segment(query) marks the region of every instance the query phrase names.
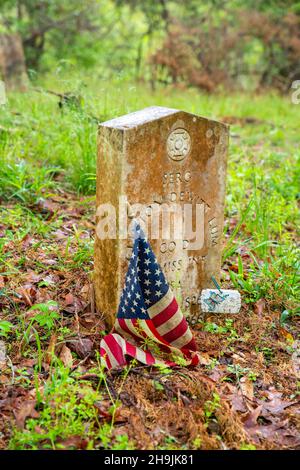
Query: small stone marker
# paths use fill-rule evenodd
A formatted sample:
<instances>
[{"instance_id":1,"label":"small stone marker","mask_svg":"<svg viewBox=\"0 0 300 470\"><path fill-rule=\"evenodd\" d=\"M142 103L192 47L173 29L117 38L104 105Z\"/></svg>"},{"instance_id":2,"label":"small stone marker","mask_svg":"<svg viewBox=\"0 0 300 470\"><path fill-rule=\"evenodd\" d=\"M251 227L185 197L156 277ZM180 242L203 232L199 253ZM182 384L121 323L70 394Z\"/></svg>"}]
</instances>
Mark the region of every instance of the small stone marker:
<instances>
[{"instance_id":1,"label":"small stone marker","mask_svg":"<svg viewBox=\"0 0 300 470\"><path fill-rule=\"evenodd\" d=\"M199 313L201 289L212 286L211 276L219 277L222 247L220 240L223 228L223 220L228 139L228 127L224 124L175 109L159 107L152 107L102 123L99 128L97 175L97 203L94 282L97 307L104 315L109 326L113 325L122 289L133 242L125 233L133 218L140 218L149 229L147 236L167 279L184 311L191 316ZM172 209L169 221L170 231L163 229L168 208ZM159 231L153 221L159 211ZM180 233L180 214L185 228ZM107 229L103 237L104 224Z\"/></svg>"},{"instance_id":2,"label":"small stone marker","mask_svg":"<svg viewBox=\"0 0 300 470\"><path fill-rule=\"evenodd\" d=\"M202 312L209 313L239 313L241 306L241 298L240 294L237 290L219 289L204 289L201 294L201 308Z\"/></svg>"}]
</instances>

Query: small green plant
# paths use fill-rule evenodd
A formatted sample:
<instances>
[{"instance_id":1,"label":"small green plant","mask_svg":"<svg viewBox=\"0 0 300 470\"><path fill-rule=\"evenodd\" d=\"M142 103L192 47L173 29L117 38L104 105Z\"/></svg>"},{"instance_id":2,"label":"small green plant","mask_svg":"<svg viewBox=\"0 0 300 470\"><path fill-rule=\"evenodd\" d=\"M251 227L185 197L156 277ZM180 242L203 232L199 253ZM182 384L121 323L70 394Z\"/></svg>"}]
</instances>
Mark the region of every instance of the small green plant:
<instances>
[{"instance_id":1,"label":"small green plant","mask_svg":"<svg viewBox=\"0 0 300 470\"><path fill-rule=\"evenodd\" d=\"M12 323L8 321L4 320L0 320L0 337L7 337L9 333L13 330L14 327Z\"/></svg>"},{"instance_id":2,"label":"small green plant","mask_svg":"<svg viewBox=\"0 0 300 470\"><path fill-rule=\"evenodd\" d=\"M256 450L256 446L252 444L247 443L243 443L242 445L241 443L240 450Z\"/></svg>"},{"instance_id":3,"label":"small green plant","mask_svg":"<svg viewBox=\"0 0 300 470\"><path fill-rule=\"evenodd\" d=\"M228 342L230 343L238 339L238 335L236 331L233 326L234 321L232 321L234 320L229 318L225 320L225 325L223 326L215 324L217 323L210 322L206 322L204 325L204 331L205 331L216 334L225 334L229 333L228 337L227 338Z\"/></svg>"},{"instance_id":4,"label":"small green plant","mask_svg":"<svg viewBox=\"0 0 300 470\"><path fill-rule=\"evenodd\" d=\"M247 375L248 375L249 380L252 382L256 382L258 375L258 374L250 370Z\"/></svg>"},{"instance_id":5,"label":"small green plant","mask_svg":"<svg viewBox=\"0 0 300 470\"><path fill-rule=\"evenodd\" d=\"M212 396L212 400L209 400L205 402L204 407L204 414L207 421L211 420L214 416L215 412L220 408L220 397L217 393L213 393Z\"/></svg>"},{"instance_id":6,"label":"small green plant","mask_svg":"<svg viewBox=\"0 0 300 470\"><path fill-rule=\"evenodd\" d=\"M215 323L211 322L206 322L204 326L204 331L211 333L222 334L227 332L227 329L224 327L220 326Z\"/></svg>"},{"instance_id":7,"label":"small green plant","mask_svg":"<svg viewBox=\"0 0 300 470\"><path fill-rule=\"evenodd\" d=\"M60 315L53 309L57 308L57 303L53 301L49 301L46 303L36 304L29 309L29 311L36 311L40 312L35 315L31 320L31 324L36 323L41 327L42 327L49 331L54 327L56 320L60 318Z\"/></svg>"},{"instance_id":8,"label":"small green plant","mask_svg":"<svg viewBox=\"0 0 300 470\"><path fill-rule=\"evenodd\" d=\"M198 436L193 440L192 445L193 449L197 450L200 449L201 449L202 444L202 440L200 436Z\"/></svg>"},{"instance_id":9,"label":"small green plant","mask_svg":"<svg viewBox=\"0 0 300 470\"><path fill-rule=\"evenodd\" d=\"M235 381L239 382L242 377L248 377L250 381L255 382L257 379L257 374L251 370L251 369L240 366L240 364L231 364L227 366L227 371L234 376ZM232 381L232 379L228 376L223 379L225 381Z\"/></svg>"},{"instance_id":10,"label":"small green plant","mask_svg":"<svg viewBox=\"0 0 300 470\"><path fill-rule=\"evenodd\" d=\"M169 367L166 365L162 363L155 363L157 364L153 364L153 368L154 367L158 370L160 375L169 375L173 374L174 371Z\"/></svg>"},{"instance_id":11,"label":"small green plant","mask_svg":"<svg viewBox=\"0 0 300 470\"><path fill-rule=\"evenodd\" d=\"M132 442L129 439L127 434L123 434L116 436L115 441L111 447L111 450L134 450L134 446Z\"/></svg>"},{"instance_id":12,"label":"small green plant","mask_svg":"<svg viewBox=\"0 0 300 470\"><path fill-rule=\"evenodd\" d=\"M272 360L274 353L273 349L269 347L263 347L261 350L263 354L266 361L269 362Z\"/></svg>"},{"instance_id":13,"label":"small green plant","mask_svg":"<svg viewBox=\"0 0 300 470\"><path fill-rule=\"evenodd\" d=\"M217 358L212 358L210 362L210 363L205 366L208 370L213 370L216 366L220 364Z\"/></svg>"}]
</instances>

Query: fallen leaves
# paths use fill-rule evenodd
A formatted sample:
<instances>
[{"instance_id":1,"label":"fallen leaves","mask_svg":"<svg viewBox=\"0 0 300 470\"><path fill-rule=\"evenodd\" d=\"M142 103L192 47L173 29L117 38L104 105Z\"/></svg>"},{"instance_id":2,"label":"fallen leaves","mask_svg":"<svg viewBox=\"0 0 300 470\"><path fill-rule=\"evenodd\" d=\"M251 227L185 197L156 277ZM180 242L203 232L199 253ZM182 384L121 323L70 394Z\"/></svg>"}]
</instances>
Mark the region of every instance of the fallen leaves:
<instances>
[{"instance_id":1,"label":"fallen leaves","mask_svg":"<svg viewBox=\"0 0 300 470\"><path fill-rule=\"evenodd\" d=\"M75 296L71 293L68 293L62 303L63 309L63 311L67 313L72 314L76 313L77 314L83 311L86 304L80 298Z\"/></svg>"},{"instance_id":2,"label":"fallen leaves","mask_svg":"<svg viewBox=\"0 0 300 470\"><path fill-rule=\"evenodd\" d=\"M57 339L57 334L52 334L50 340L48 347L45 354L45 360L46 364L50 365L52 362L54 358L55 354L55 350Z\"/></svg>"},{"instance_id":3,"label":"fallen leaves","mask_svg":"<svg viewBox=\"0 0 300 470\"><path fill-rule=\"evenodd\" d=\"M25 284L24 287L21 287L16 290L16 293L15 302L21 302L25 304L26 306L30 307L34 304L36 297L37 290L33 285L29 284Z\"/></svg>"},{"instance_id":4,"label":"fallen leaves","mask_svg":"<svg viewBox=\"0 0 300 470\"><path fill-rule=\"evenodd\" d=\"M271 414L275 416L282 413L282 411L289 407L300 403L300 401L287 401L282 398L283 393L276 391L273 387L261 393L262 396L268 399L265 401L261 401L262 405L262 415L267 418Z\"/></svg>"},{"instance_id":5,"label":"fallen leaves","mask_svg":"<svg viewBox=\"0 0 300 470\"><path fill-rule=\"evenodd\" d=\"M73 359L71 351L66 345L63 345L59 357L63 363L65 367L71 368L73 365Z\"/></svg>"},{"instance_id":6,"label":"fallen leaves","mask_svg":"<svg viewBox=\"0 0 300 470\"><path fill-rule=\"evenodd\" d=\"M246 414L246 415L242 420L246 429L250 429L257 426L257 420L261 413L262 409L262 405L260 405Z\"/></svg>"},{"instance_id":7,"label":"fallen leaves","mask_svg":"<svg viewBox=\"0 0 300 470\"><path fill-rule=\"evenodd\" d=\"M64 300L65 305L72 305L74 303L75 299L72 293L68 293L65 297L65 302Z\"/></svg>"},{"instance_id":8,"label":"fallen leaves","mask_svg":"<svg viewBox=\"0 0 300 470\"><path fill-rule=\"evenodd\" d=\"M261 316L263 313L265 309L266 305L266 303L265 299L261 298L254 304L254 313L259 316Z\"/></svg>"},{"instance_id":9,"label":"fallen leaves","mask_svg":"<svg viewBox=\"0 0 300 470\"><path fill-rule=\"evenodd\" d=\"M37 418L39 417L39 413L35 410L36 404L36 400L26 400L26 401L22 403L21 407L19 408L17 412L15 412L16 424L18 428L23 429L25 425L25 422L27 418Z\"/></svg>"},{"instance_id":10,"label":"fallen leaves","mask_svg":"<svg viewBox=\"0 0 300 470\"><path fill-rule=\"evenodd\" d=\"M60 207L57 203L50 199L46 199L40 198L37 203L35 207L36 210L38 211L47 218L49 218L59 211Z\"/></svg>"},{"instance_id":11,"label":"fallen leaves","mask_svg":"<svg viewBox=\"0 0 300 470\"><path fill-rule=\"evenodd\" d=\"M239 383L240 389L242 393L242 395L251 401L254 399L254 388L253 383L249 378L245 377L241 377Z\"/></svg>"},{"instance_id":12,"label":"fallen leaves","mask_svg":"<svg viewBox=\"0 0 300 470\"><path fill-rule=\"evenodd\" d=\"M291 333L281 326L279 326L278 330L280 335L287 341L289 342L293 342L294 340L294 339Z\"/></svg>"},{"instance_id":13,"label":"fallen leaves","mask_svg":"<svg viewBox=\"0 0 300 470\"><path fill-rule=\"evenodd\" d=\"M82 437L83 436L78 436L74 435L69 437L65 439L58 439L57 442L57 448L60 449L70 450L75 449L80 450L84 450L87 448L88 444L88 440Z\"/></svg>"},{"instance_id":14,"label":"fallen leaves","mask_svg":"<svg viewBox=\"0 0 300 470\"><path fill-rule=\"evenodd\" d=\"M116 433L132 435L139 445L164 445L166 435L172 434L178 443L190 447L199 434L204 448L239 448L239 442L249 439L259 448L292 448L299 444L295 423L299 422L296 379L300 372L299 344L288 335L297 337L290 326L292 318L280 323L278 311L273 310L273 306L262 297L254 304L254 313L245 305L241 315L233 320L238 337L230 340L229 335L203 332L203 324L199 322L194 330L201 354L199 368L173 373L167 377L157 375L158 380L141 378L139 374L148 372L138 370L136 374L130 373L122 387L123 376L108 376L108 387L121 404L115 407L103 384L96 398L93 394L100 379L92 368L98 367L93 352L98 349L101 335L106 326L94 306L94 295L90 277L91 259L74 267L74 257L80 245L73 235L75 226L79 239L85 242L91 238L92 223L83 219L86 211L84 206L77 208L70 197L59 196L47 202L41 201L36 209L51 229L46 237L27 234L16 243L9 239L4 248L20 271L14 276L0 275L0 290L9 294L1 296L1 304L9 311L12 302L16 304L27 327L36 311L29 310L33 305L56 301L60 315L55 328L46 335L42 326L34 322L41 339L42 357L41 372L37 373L39 362L35 337L29 343L26 358L22 357L20 344L15 339L7 344L12 364L5 363L1 369L0 410L0 432L8 436L5 426L10 427L14 416L19 429L26 429L26 420L33 419L37 420L36 432L41 434L41 440L46 432L40 420L43 405L28 388L38 376L40 386L46 386L62 365L72 370L71 380L78 380L80 392L75 395L75 406L81 406L85 399L82 390L82 381L89 382L87 396L92 396L89 411L95 414L97 422L111 424L114 419ZM88 440L72 430L70 435L56 439L55 447L63 449L87 449ZM212 393L219 393L221 407L217 422L206 422L204 414L206 401L212 401ZM246 265L250 259L247 247L243 246L236 249ZM223 325L225 319L213 316L210 321ZM228 261L226 274L228 269L238 272L238 267ZM63 224L50 225L61 217ZM163 385L160 389L154 388L159 379ZM232 229L237 221L232 219L230 223ZM16 382L11 386L13 373ZM221 436L222 441L216 438L215 433Z\"/></svg>"},{"instance_id":15,"label":"fallen leaves","mask_svg":"<svg viewBox=\"0 0 300 470\"><path fill-rule=\"evenodd\" d=\"M87 338L79 338L81 337L74 339L68 341L67 344L71 351L75 352L81 359L83 359L90 355L93 349L93 342L91 339Z\"/></svg>"},{"instance_id":16,"label":"fallen leaves","mask_svg":"<svg viewBox=\"0 0 300 470\"><path fill-rule=\"evenodd\" d=\"M5 283L4 276L0 275L0 289L6 288L5 287Z\"/></svg>"},{"instance_id":17,"label":"fallen leaves","mask_svg":"<svg viewBox=\"0 0 300 470\"><path fill-rule=\"evenodd\" d=\"M294 351L292 355L291 360L292 369L294 373L297 378L300 378L300 341L298 340L294 342L293 347Z\"/></svg>"}]
</instances>

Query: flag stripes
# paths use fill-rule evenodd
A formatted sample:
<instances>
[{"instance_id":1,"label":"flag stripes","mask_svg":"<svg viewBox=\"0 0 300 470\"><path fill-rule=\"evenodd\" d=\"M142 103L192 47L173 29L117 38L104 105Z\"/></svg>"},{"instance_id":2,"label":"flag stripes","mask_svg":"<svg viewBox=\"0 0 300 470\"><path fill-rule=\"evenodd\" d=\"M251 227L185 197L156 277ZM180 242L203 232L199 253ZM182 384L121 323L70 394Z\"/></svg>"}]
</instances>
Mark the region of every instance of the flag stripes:
<instances>
[{"instance_id":1,"label":"flag stripes","mask_svg":"<svg viewBox=\"0 0 300 470\"><path fill-rule=\"evenodd\" d=\"M196 346L192 333L164 276L152 250L147 240L141 234L135 240L117 316L113 331L101 340L100 353L102 364L108 369L113 369L125 366L128 362L128 358L134 358L141 363L148 365L175 365L174 358L179 357L185 360L186 365L197 365L199 361L199 356L196 350ZM155 357L159 351L160 358ZM156 351L154 356L151 348Z\"/></svg>"}]
</instances>

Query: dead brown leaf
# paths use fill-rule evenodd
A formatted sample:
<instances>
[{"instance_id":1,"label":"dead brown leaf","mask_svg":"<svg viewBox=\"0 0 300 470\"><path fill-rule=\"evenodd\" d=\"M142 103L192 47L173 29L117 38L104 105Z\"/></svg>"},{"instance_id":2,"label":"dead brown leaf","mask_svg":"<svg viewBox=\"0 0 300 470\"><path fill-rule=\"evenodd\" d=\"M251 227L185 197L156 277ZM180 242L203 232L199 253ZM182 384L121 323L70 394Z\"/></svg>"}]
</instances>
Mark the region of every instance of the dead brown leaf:
<instances>
[{"instance_id":1,"label":"dead brown leaf","mask_svg":"<svg viewBox=\"0 0 300 470\"><path fill-rule=\"evenodd\" d=\"M203 352L198 356L200 357L200 361L198 362L202 365L206 365L205 366L210 364L211 362L211 360L208 354Z\"/></svg>"},{"instance_id":2,"label":"dead brown leaf","mask_svg":"<svg viewBox=\"0 0 300 470\"><path fill-rule=\"evenodd\" d=\"M293 352L291 360L292 364L292 368L294 373L297 378L300 378L300 341L298 340L294 342L293 347L295 351Z\"/></svg>"},{"instance_id":3,"label":"dead brown leaf","mask_svg":"<svg viewBox=\"0 0 300 470\"><path fill-rule=\"evenodd\" d=\"M49 199L45 199L41 198L36 205L36 208L43 214L47 216L51 216L55 214L55 212L57 212L60 206Z\"/></svg>"},{"instance_id":4,"label":"dead brown leaf","mask_svg":"<svg viewBox=\"0 0 300 470\"><path fill-rule=\"evenodd\" d=\"M254 396L254 391L253 382L248 379L250 378L246 377L241 377L240 381L240 385L241 391L244 396L251 401L253 400Z\"/></svg>"},{"instance_id":5,"label":"dead brown leaf","mask_svg":"<svg viewBox=\"0 0 300 470\"><path fill-rule=\"evenodd\" d=\"M37 291L35 287L33 285L29 284L16 290L17 295L18 293L18 300L16 301L23 301L27 306L31 307L34 303Z\"/></svg>"},{"instance_id":6,"label":"dead brown leaf","mask_svg":"<svg viewBox=\"0 0 300 470\"><path fill-rule=\"evenodd\" d=\"M25 249L26 249L34 244L36 241L31 235L27 234L26 234L21 241L22 248Z\"/></svg>"},{"instance_id":7,"label":"dead brown leaf","mask_svg":"<svg viewBox=\"0 0 300 470\"><path fill-rule=\"evenodd\" d=\"M62 440L60 439L57 440L57 447L60 449L75 449L84 450L86 449L88 444L88 440L83 438L82 436L78 436L74 435L76 436L71 436L67 438Z\"/></svg>"},{"instance_id":8,"label":"dead brown leaf","mask_svg":"<svg viewBox=\"0 0 300 470\"><path fill-rule=\"evenodd\" d=\"M88 338L79 338L77 339L71 340L67 342L67 344L71 351L75 352L82 359L86 357L90 354L91 354L93 347L93 342Z\"/></svg>"},{"instance_id":9,"label":"dead brown leaf","mask_svg":"<svg viewBox=\"0 0 300 470\"><path fill-rule=\"evenodd\" d=\"M263 391L263 395L269 399L266 401L260 400L262 408L262 416L267 417L271 414L275 416L282 413L285 409L296 404L300 402L296 401L287 401L282 398L282 393L277 391L273 388L269 390L264 392Z\"/></svg>"},{"instance_id":10,"label":"dead brown leaf","mask_svg":"<svg viewBox=\"0 0 300 470\"><path fill-rule=\"evenodd\" d=\"M254 313L260 316L263 314L266 304L266 303L265 299L261 298L254 304Z\"/></svg>"},{"instance_id":11,"label":"dead brown leaf","mask_svg":"<svg viewBox=\"0 0 300 470\"><path fill-rule=\"evenodd\" d=\"M25 422L27 418L38 418L39 414L35 409L36 404L36 400L26 400L26 401L22 403L21 407L15 414L17 428L23 429L25 425Z\"/></svg>"},{"instance_id":12,"label":"dead brown leaf","mask_svg":"<svg viewBox=\"0 0 300 470\"><path fill-rule=\"evenodd\" d=\"M65 304L67 305L71 305L73 304L75 299L74 298L73 294L69 293L65 296Z\"/></svg>"},{"instance_id":13,"label":"dead brown leaf","mask_svg":"<svg viewBox=\"0 0 300 470\"><path fill-rule=\"evenodd\" d=\"M50 365L52 361L55 354L55 348L57 340L57 336L56 334L52 334L50 340L47 350L45 354L45 360L46 364Z\"/></svg>"},{"instance_id":14,"label":"dead brown leaf","mask_svg":"<svg viewBox=\"0 0 300 470\"><path fill-rule=\"evenodd\" d=\"M261 413L263 407L261 405L256 408L248 413L247 414L242 420L246 429L248 429L256 426L257 424L257 420Z\"/></svg>"},{"instance_id":15,"label":"dead brown leaf","mask_svg":"<svg viewBox=\"0 0 300 470\"><path fill-rule=\"evenodd\" d=\"M64 344L61 351L60 356L59 356L65 367L67 367L71 368L73 365L73 359L71 351L68 347Z\"/></svg>"},{"instance_id":16,"label":"dead brown leaf","mask_svg":"<svg viewBox=\"0 0 300 470\"><path fill-rule=\"evenodd\" d=\"M280 326L279 326L278 330L279 330L280 335L287 341L293 342L294 340L294 339L291 333L284 328Z\"/></svg>"}]
</instances>

